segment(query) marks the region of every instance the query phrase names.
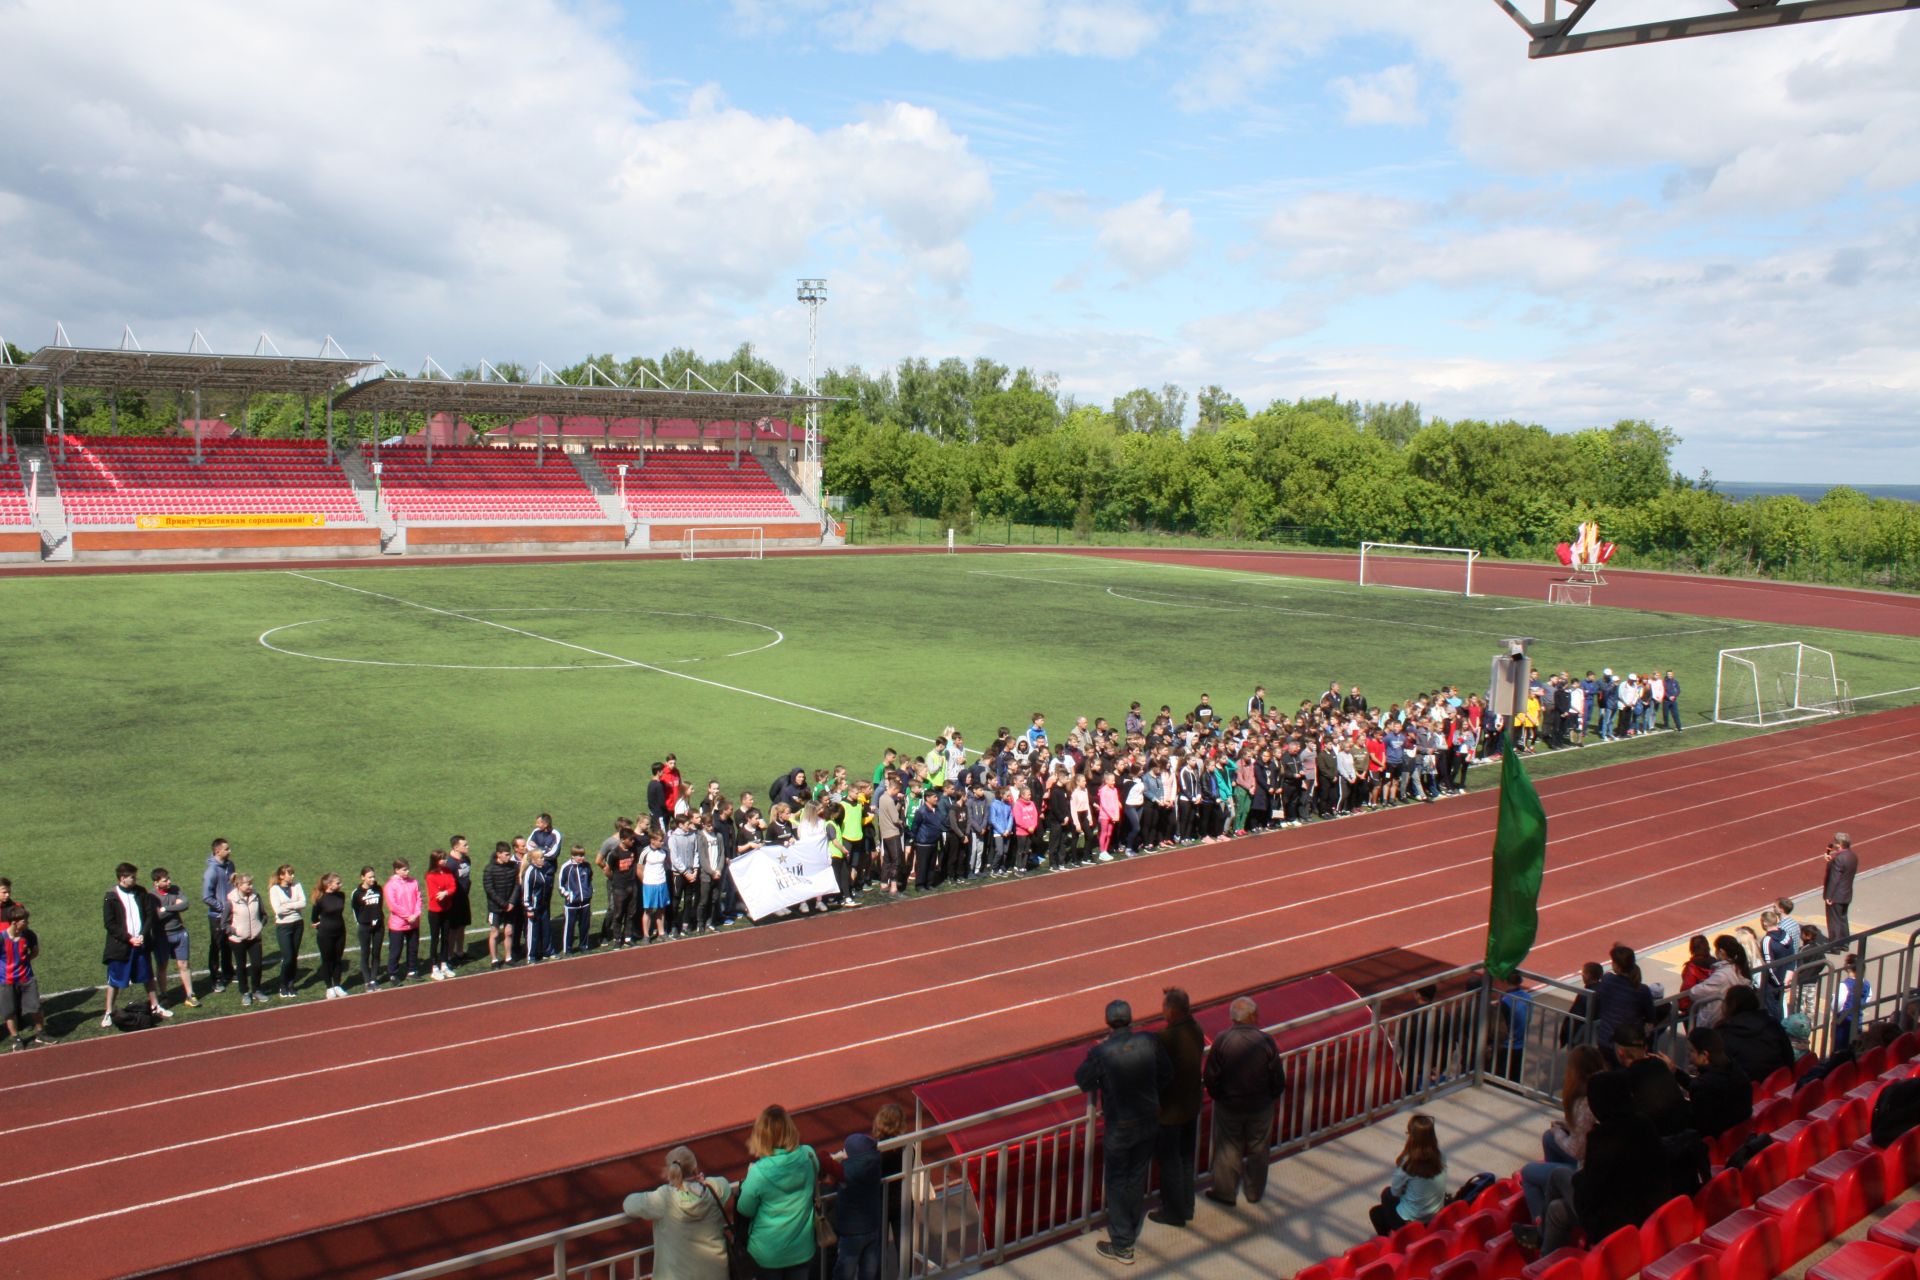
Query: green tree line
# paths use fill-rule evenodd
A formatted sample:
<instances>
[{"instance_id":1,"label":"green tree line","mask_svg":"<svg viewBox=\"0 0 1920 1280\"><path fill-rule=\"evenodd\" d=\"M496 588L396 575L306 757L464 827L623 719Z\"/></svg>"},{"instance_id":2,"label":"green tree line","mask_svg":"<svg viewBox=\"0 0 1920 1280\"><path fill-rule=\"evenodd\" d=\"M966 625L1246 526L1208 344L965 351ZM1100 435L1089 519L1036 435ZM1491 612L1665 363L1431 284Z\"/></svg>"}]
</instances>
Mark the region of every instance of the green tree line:
<instances>
[{"instance_id":1,"label":"green tree line","mask_svg":"<svg viewBox=\"0 0 1920 1280\"><path fill-rule=\"evenodd\" d=\"M1615 564L1920 588L1920 505L1835 487L1816 503L1784 495L1736 502L1673 469L1674 432L1638 419L1556 434L1532 423L1429 419L1417 405L1314 398L1273 402L1256 413L1220 386L1137 388L1100 407L1061 394L1055 377L987 359L907 360L875 374L856 367L824 374L821 391L839 399L823 413L826 488L856 511L881 522L919 515L967 531L978 521L1016 521L1071 529L1078 537L1143 530L1253 541L1305 541L1351 547L1363 539L1471 546L1493 555L1541 559L1589 518L1619 547ZM624 360L597 354L558 372L570 383L604 375L634 386L649 376L679 385L725 386L736 372L768 391L793 390L796 382L744 344L720 361L684 349ZM306 428L299 397L258 395L246 402L243 430L262 437L298 437ZM171 396L121 392L120 431L151 434L173 430L181 406ZM98 392L67 390L68 429L105 434L109 400ZM29 387L8 403L15 425L38 426L43 400ZM367 438L373 429L369 416L338 415L336 438ZM420 414L386 416L383 435L417 430ZM202 413L242 423L241 405L208 403ZM501 361L494 369L509 380L528 380L525 366Z\"/></svg>"}]
</instances>

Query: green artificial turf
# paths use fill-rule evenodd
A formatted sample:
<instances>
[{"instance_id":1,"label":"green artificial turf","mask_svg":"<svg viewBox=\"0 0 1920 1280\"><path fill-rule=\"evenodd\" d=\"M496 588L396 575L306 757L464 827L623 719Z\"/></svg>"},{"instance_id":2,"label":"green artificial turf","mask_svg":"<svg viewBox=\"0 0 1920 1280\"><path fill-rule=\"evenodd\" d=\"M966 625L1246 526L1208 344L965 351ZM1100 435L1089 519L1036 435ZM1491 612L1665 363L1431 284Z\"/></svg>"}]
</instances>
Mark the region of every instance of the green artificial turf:
<instances>
[{"instance_id":1,"label":"green artificial turf","mask_svg":"<svg viewBox=\"0 0 1920 1280\"><path fill-rule=\"evenodd\" d=\"M917 751L949 723L976 749L1040 709L1059 734L1081 713L1121 720L1131 699L1184 713L1204 690L1231 712L1259 682L1282 708L1319 693L1330 679L1362 684L1376 706L1446 683L1483 691L1489 658L1505 635L1530 634L1542 670L1675 668L1690 731L1533 760L1541 775L1745 734L1709 725L1717 650L1795 638L1830 648L1856 695L1920 683L1920 640L1601 608L1511 608L1521 602L1048 554L923 556L189 573L0 580L9 640L0 658L8 715L4 873L35 915L43 992L90 986L102 980L100 904L117 862L167 866L195 898L210 838L231 839L238 867L262 877L289 861L312 893L320 874L424 856L460 831L482 852L550 809L568 840L597 845L616 814L643 812L648 763L672 749L696 790L717 777L729 793L756 792L795 764L869 773L886 745ZM48 1002L55 1030L97 1031L99 995L88 991ZM197 962L204 959L204 915L189 914ZM1906 694L1860 703L1864 712L1916 699ZM231 992L197 1016L232 1010Z\"/></svg>"}]
</instances>

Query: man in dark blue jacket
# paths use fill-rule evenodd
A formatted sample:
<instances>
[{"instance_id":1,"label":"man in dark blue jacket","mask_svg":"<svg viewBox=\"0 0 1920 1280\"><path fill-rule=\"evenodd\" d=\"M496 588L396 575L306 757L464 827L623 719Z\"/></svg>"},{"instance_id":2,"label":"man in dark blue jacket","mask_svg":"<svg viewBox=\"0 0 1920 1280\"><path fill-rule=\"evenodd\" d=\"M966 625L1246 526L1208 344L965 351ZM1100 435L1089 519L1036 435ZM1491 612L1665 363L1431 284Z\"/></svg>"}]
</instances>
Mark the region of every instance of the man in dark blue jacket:
<instances>
[{"instance_id":1,"label":"man in dark blue jacket","mask_svg":"<svg viewBox=\"0 0 1920 1280\"><path fill-rule=\"evenodd\" d=\"M939 862L938 854L947 826L940 795L929 787L911 825L910 834L917 887L924 891L938 884Z\"/></svg>"},{"instance_id":2,"label":"man in dark blue jacket","mask_svg":"<svg viewBox=\"0 0 1920 1280\"><path fill-rule=\"evenodd\" d=\"M210 943L208 967L212 993L221 993L235 979L235 962L232 948L227 938L228 918L230 910L227 898L232 886L233 870L229 841L215 838L203 873L202 900L208 912Z\"/></svg>"},{"instance_id":3,"label":"man in dark blue jacket","mask_svg":"<svg viewBox=\"0 0 1920 1280\"><path fill-rule=\"evenodd\" d=\"M1680 692L1680 683L1672 670L1667 670L1663 680L1665 696L1661 708L1661 728L1670 727L1677 732L1683 729L1678 703Z\"/></svg>"},{"instance_id":4,"label":"man in dark blue jacket","mask_svg":"<svg viewBox=\"0 0 1920 1280\"><path fill-rule=\"evenodd\" d=\"M838 1237L834 1280L879 1280L882 1260L881 1233L885 1220L884 1205L883 1164L876 1140L865 1132L848 1136L833 1211L833 1223Z\"/></svg>"},{"instance_id":5,"label":"man in dark blue jacket","mask_svg":"<svg viewBox=\"0 0 1920 1280\"><path fill-rule=\"evenodd\" d=\"M1107 1037L1092 1047L1074 1075L1076 1084L1083 1092L1098 1095L1103 1118L1104 1188L1110 1238L1095 1247L1102 1256L1128 1265L1133 1262L1133 1249L1141 1227L1148 1174L1159 1131L1161 1093L1172 1084L1173 1068L1168 1053L1156 1037L1133 1031L1130 1004L1117 999L1106 1006Z\"/></svg>"},{"instance_id":6,"label":"man in dark blue jacket","mask_svg":"<svg viewBox=\"0 0 1920 1280\"><path fill-rule=\"evenodd\" d=\"M566 952L584 952L592 948L591 919L594 876L592 867L587 860L585 847L574 845L568 862L560 868L557 879L564 906L563 927L561 949Z\"/></svg>"}]
</instances>

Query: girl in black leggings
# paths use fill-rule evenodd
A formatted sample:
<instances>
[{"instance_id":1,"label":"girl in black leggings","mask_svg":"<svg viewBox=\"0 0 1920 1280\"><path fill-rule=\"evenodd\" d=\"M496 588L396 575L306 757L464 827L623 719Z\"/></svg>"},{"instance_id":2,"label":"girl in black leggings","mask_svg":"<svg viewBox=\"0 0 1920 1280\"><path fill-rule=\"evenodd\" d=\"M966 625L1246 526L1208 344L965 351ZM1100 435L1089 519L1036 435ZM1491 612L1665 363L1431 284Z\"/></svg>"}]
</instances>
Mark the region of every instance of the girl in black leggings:
<instances>
[{"instance_id":1,"label":"girl in black leggings","mask_svg":"<svg viewBox=\"0 0 1920 1280\"><path fill-rule=\"evenodd\" d=\"M365 991L377 990L384 919L384 900L375 869L371 865L362 868L359 883L351 897L351 904L357 927L360 971Z\"/></svg>"},{"instance_id":2,"label":"girl in black leggings","mask_svg":"<svg viewBox=\"0 0 1920 1280\"><path fill-rule=\"evenodd\" d=\"M328 873L321 877L312 910L312 921L320 956L320 965L326 998L344 997L344 954L346 939L345 917L347 904L340 875Z\"/></svg>"}]
</instances>

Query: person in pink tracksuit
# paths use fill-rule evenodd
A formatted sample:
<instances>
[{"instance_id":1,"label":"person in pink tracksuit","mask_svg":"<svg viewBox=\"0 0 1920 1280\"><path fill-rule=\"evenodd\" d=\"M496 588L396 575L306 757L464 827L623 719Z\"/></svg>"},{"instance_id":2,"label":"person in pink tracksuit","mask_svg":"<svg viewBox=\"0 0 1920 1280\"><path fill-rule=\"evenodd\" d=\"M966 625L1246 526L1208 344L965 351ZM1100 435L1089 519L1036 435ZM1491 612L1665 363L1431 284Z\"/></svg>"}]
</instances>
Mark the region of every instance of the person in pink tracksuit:
<instances>
[{"instance_id":1,"label":"person in pink tracksuit","mask_svg":"<svg viewBox=\"0 0 1920 1280\"><path fill-rule=\"evenodd\" d=\"M388 913L389 954L388 983L400 983L408 977L421 977L418 967L419 922L422 910L422 894L419 881L413 877L407 859L396 859L393 863L393 873L384 886L383 894ZM404 952L405 966L401 964Z\"/></svg>"},{"instance_id":2,"label":"person in pink tracksuit","mask_svg":"<svg viewBox=\"0 0 1920 1280\"><path fill-rule=\"evenodd\" d=\"M1112 861L1111 846L1113 832L1119 820L1121 811L1121 801L1115 775L1111 772L1104 774L1096 798L1097 808L1099 861Z\"/></svg>"}]
</instances>

